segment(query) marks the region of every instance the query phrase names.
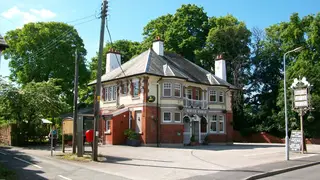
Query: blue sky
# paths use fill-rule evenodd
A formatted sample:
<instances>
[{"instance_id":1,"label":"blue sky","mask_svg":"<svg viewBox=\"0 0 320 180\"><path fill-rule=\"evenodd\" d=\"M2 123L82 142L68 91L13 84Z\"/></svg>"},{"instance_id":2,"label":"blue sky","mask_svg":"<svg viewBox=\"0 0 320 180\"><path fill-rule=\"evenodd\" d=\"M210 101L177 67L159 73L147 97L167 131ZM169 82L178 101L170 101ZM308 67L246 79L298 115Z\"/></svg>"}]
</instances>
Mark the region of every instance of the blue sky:
<instances>
[{"instance_id":1,"label":"blue sky","mask_svg":"<svg viewBox=\"0 0 320 180\"><path fill-rule=\"evenodd\" d=\"M298 12L300 16L303 16L320 12L320 1L316 0L222 0L162 0L158 1L152 0L109 0L109 13L108 22L113 40L125 39L137 41L141 41L143 27L151 20L168 13L172 13L183 4L192 3L203 7L209 16L223 16L227 14L232 14L240 20L245 22L250 30L253 27L265 28L273 24L289 20L290 15L295 12ZM101 0L56 0L52 1L34 0L1 0L0 5L0 34L4 35L7 31L12 30L18 27L22 27L24 23L39 21L58 21L67 22L94 14L100 10ZM87 23L75 26L80 36L84 41L85 47L88 51L87 58L89 60L94 56L98 50L100 20L96 19ZM8 76L10 73L8 66L8 61L2 57L0 71L0 75ZM71 25L93 19L93 17L69 24ZM105 42L108 41L108 36L105 36Z\"/></svg>"}]
</instances>

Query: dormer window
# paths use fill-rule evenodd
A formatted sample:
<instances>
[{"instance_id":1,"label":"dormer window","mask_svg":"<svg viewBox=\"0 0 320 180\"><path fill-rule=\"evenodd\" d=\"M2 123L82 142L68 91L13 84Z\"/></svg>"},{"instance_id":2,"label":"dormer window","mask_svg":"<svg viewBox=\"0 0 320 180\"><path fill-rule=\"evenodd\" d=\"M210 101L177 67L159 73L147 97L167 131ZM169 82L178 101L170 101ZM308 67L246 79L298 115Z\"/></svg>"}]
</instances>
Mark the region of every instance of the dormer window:
<instances>
[{"instance_id":1,"label":"dormer window","mask_svg":"<svg viewBox=\"0 0 320 180\"><path fill-rule=\"evenodd\" d=\"M171 97L171 92L172 84L170 83L163 83L163 96L166 97Z\"/></svg>"}]
</instances>

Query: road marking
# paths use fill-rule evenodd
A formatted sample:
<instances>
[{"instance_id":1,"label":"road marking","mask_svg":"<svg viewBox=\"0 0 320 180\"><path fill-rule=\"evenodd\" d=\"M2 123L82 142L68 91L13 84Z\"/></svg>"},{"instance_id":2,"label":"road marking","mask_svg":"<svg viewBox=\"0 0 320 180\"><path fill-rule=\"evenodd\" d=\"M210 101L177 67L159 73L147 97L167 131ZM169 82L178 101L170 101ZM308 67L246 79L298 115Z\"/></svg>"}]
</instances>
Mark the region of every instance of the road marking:
<instances>
[{"instance_id":1,"label":"road marking","mask_svg":"<svg viewBox=\"0 0 320 180\"><path fill-rule=\"evenodd\" d=\"M22 159L18 158L19 157L15 157L13 158L26 163L34 166L40 169L43 168L37 165Z\"/></svg>"},{"instance_id":2,"label":"road marking","mask_svg":"<svg viewBox=\"0 0 320 180\"><path fill-rule=\"evenodd\" d=\"M5 153L0 151L0 154L4 155L8 155Z\"/></svg>"},{"instance_id":3,"label":"road marking","mask_svg":"<svg viewBox=\"0 0 320 180\"><path fill-rule=\"evenodd\" d=\"M59 177L64 179L67 180L72 180L72 179L65 177L61 175L58 175Z\"/></svg>"}]
</instances>

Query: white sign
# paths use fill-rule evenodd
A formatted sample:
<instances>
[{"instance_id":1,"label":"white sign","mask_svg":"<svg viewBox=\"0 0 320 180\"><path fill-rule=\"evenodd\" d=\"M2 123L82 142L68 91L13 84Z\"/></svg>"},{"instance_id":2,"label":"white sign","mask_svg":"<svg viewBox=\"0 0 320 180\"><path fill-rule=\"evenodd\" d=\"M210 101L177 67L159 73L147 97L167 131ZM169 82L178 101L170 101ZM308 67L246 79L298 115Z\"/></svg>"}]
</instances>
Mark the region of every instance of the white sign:
<instances>
[{"instance_id":1,"label":"white sign","mask_svg":"<svg viewBox=\"0 0 320 180\"><path fill-rule=\"evenodd\" d=\"M294 95L306 95L307 93L307 89L296 89L298 90L294 90Z\"/></svg>"},{"instance_id":2,"label":"white sign","mask_svg":"<svg viewBox=\"0 0 320 180\"><path fill-rule=\"evenodd\" d=\"M308 101L296 101L295 103L295 107L308 107Z\"/></svg>"},{"instance_id":3,"label":"white sign","mask_svg":"<svg viewBox=\"0 0 320 180\"><path fill-rule=\"evenodd\" d=\"M307 95L303 95L299 96L295 96L294 99L296 101L307 101Z\"/></svg>"}]
</instances>

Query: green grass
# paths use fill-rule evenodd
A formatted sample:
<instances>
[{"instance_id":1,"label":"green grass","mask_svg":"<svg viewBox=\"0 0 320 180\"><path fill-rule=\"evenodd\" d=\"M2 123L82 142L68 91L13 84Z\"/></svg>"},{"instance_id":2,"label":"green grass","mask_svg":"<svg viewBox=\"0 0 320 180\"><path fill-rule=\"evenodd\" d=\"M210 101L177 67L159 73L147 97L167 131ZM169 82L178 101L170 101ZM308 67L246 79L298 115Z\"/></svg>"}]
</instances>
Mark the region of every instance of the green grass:
<instances>
[{"instance_id":1,"label":"green grass","mask_svg":"<svg viewBox=\"0 0 320 180\"><path fill-rule=\"evenodd\" d=\"M8 169L1 164L0 165L0 179L11 180L16 180L18 179L15 172L11 170Z\"/></svg>"},{"instance_id":2,"label":"green grass","mask_svg":"<svg viewBox=\"0 0 320 180\"><path fill-rule=\"evenodd\" d=\"M61 159L75 161L84 162L88 162L92 161L91 156L86 154L83 155L83 157L77 157L77 155L76 154L68 153L64 153L66 154L57 155L57 157Z\"/></svg>"}]
</instances>

